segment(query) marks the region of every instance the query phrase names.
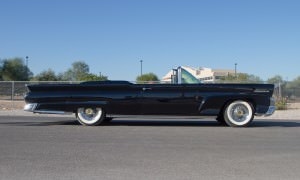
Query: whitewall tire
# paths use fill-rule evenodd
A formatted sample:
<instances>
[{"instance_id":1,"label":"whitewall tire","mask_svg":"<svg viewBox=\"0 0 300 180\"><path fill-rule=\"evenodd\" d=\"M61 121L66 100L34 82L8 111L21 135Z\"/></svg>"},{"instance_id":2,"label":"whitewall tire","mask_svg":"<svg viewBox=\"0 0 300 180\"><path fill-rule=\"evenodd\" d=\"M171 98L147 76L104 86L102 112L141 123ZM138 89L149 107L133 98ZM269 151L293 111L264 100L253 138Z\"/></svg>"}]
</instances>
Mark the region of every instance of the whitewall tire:
<instances>
[{"instance_id":1,"label":"whitewall tire","mask_svg":"<svg viewBox=\"0 0 300 180\"><path fill-rule=\"evenodd\" d=\"M103 109L101 108L92 108L88 107L90 108L78 108L77 111L76 116L78 121L83 125L90 126L94 126L98 125L103 122L103 121L105 117L105 113Z\"/></svg>"},{"instance_id":2,"label":"whitewall tire","mask_svg":"<svg viewBox=\"0 0 300 180\"><path fill-rule=\"evenodd\" d=\"M224 119L227 125L233 127L245 127L249 125L252 121L254 117L254 112L252 104L246 101L238 100L236 101L234 101L228 104L225 109L223 115L224 115Z\"/></svg>"}]
</instances>

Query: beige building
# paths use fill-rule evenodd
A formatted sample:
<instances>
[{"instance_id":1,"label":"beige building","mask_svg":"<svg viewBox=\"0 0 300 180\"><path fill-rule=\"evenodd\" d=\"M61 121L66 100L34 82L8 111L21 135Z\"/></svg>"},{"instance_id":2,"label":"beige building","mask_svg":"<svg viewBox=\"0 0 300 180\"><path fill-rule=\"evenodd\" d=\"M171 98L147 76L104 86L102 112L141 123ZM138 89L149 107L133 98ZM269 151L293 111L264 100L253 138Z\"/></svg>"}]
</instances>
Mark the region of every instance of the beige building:
<instances>
[{"instance_id":1,"label":"beige building","mask_svg":"<svg viewBox=\"0 0 300 180\"><path fill-rule=\"evenodd\" d=\"M196 68L185 66L181 66L181 68L187 71L195 77L200 80L204 82L215 82L215 81L223 78L228 76L229 75L235 75L235 70L216 69L206 68L201 68L203 67L197 68ZM162 81L167 82L171 82L171 77L173 73L173 72L171 69L162 79Z\"/></svg>"}]
</instances>

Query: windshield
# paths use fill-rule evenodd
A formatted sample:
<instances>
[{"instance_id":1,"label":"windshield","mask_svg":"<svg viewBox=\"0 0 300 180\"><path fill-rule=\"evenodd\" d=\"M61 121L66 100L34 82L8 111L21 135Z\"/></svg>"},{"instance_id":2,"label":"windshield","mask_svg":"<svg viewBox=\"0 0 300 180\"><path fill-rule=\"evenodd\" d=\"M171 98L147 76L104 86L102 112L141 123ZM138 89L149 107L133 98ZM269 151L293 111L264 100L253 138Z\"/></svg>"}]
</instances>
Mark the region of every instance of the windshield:
<instances>
[{"instance_id":1,"label":"windshield","mask_svg":"<svg viewBox=\"0 0 300 180\"><path fill-rule=\"evenodd\" d=\"M187 71L185 69L181 68L181 75L182 83L191 84L197 84L201 83L201 81L197 79L197 78Z\"/></svg>"}]
</instances>

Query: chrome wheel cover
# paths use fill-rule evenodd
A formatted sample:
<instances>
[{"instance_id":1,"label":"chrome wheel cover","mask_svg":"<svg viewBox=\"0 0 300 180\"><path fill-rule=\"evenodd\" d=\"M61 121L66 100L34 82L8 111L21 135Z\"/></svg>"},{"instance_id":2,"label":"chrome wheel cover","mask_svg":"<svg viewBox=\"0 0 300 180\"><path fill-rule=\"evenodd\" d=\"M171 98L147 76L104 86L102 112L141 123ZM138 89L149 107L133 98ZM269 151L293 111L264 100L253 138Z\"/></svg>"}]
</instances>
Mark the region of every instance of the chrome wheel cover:
<instances>
[{"instance_id":1,"label":"chrome wheel cover","mask_svg":"<svg viewBox=\"0 0 300 180\"><path fill-rule=\"evenodd\" d=\"M101 116L102 116L103 112L101 108L78 108L77 115L77 116L79 119L81 121L86 124L93 124L100 120Z\"/></svg>"},{"instance_id":2,"label":"chrome wheel cover","mask_svg":"<svg viewBox=\"0 0 300 180\"><path fill-rule=\"evenodd\" d=\"M228 120L232 123L239 126L242 126L248 123L248 122L252 120L253 112L252 108L249 103L248 103L244 101L235 101L228 106L227 110Z\"/></svg>"}]
</instances>

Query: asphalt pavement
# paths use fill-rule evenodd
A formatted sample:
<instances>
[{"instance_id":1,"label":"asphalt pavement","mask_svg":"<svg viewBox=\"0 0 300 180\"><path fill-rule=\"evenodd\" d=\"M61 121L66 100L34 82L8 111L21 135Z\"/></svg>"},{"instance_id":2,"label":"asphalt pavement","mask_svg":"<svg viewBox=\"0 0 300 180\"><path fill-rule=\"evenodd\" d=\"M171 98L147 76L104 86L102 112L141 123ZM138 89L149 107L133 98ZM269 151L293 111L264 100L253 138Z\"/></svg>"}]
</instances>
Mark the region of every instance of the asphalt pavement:
<instances>
[{"instance_id":1,"label":"asphalt pavement","mask_svg":"<svg viewBox=\"0 0 300 180\"><path fill-rule=\"evenodd\" d=\"M189 179L300 179L300 120L256 119L250 128L232 128L219 125L215 120L209 119L166 118L160 119L140 118L119 118L98 127L86 127L79 125L73 116L12 116L0 115L0 180L17 179L27 180L82 179L136 180L147 179L151 180L170 179L178 180Z\"/></svg>"}]
</instances>

